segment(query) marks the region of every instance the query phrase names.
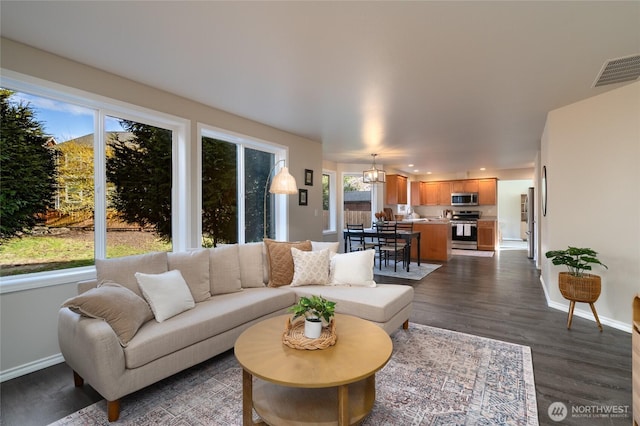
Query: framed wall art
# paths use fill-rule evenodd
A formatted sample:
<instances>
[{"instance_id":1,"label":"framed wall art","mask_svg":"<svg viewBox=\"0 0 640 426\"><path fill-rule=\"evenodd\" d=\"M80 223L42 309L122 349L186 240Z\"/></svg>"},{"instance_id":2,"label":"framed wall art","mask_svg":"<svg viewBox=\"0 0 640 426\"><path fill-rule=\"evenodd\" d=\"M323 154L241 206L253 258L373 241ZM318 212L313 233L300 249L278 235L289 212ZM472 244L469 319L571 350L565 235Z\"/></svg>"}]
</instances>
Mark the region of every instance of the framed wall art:
<instances>
[{"instance_id":1,"label":"framed wall art","mask_svg":"<svg viewBox=\"0 0 640 426\"><path fill-rule=\"evenodd\" d=\"M547 216L547 187L548 183L547 178L547 170L546 165L542 167L541 198L541 204L543 216Z\"/></svg>"},{"instance_id":2,"label":"framed wall art","mask_svg":"<svg viewBox=\"0 0 640 426\"><path fill-rule=\"evenodd\" d=\"M308 190L304 189L299 189L299 205L303 206L307 206L308 204Z\"/></svg>"},{"instance_id":3,"label":"framed wall art","mask_svg":"<svg viewBox=\"0 0 640 426\"><path fill-rule=\"evenodd\" d=\"M307 169L305 169L304 180L304 184L307 186L313 186L313 170Z\"/></svg>"}]
</instances>

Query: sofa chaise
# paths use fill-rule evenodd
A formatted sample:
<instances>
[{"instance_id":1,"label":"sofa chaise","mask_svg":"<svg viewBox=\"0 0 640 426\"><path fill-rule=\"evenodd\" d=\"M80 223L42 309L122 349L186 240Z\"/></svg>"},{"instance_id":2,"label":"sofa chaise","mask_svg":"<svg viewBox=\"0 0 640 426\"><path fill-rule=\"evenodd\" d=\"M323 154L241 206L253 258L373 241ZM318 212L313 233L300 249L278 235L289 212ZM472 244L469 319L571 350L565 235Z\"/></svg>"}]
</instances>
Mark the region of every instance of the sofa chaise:
<instances>
[{"instance_id":1,"label":"sofa chaise","mask_svg":"<svg viewBox=\"0 0 640 426\"><path fill-rule=\"evenodd\" d=\"M66 362L73 369L75 386L82 386L85 381L106 399L108 420L116 421L120 413L120 398L233 348L236 338L251 325L270 317L284 314L302 296L317 294L336 302L336 312L354 315L377 324L390 334L400 327L407 328L413 300L413 287L403 285L373 283L373 251L337 254L337 243L298 242L290 243L266 240L258 243L224 245L214 248L175 253L154 253L96 261L97 279L78 283L78 296L65 302L59 312L58 321L59 345Z\"/></svg>"}]
</instances>

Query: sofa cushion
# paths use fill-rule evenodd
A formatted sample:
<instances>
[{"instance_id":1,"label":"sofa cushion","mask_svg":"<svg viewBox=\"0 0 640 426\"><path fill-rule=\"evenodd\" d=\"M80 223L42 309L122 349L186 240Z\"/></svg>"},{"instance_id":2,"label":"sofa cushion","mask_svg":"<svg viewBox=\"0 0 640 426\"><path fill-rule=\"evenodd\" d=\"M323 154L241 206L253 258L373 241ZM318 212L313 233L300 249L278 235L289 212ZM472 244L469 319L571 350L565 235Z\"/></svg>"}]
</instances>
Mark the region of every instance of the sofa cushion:
<instances>
[{"instance_id":1,"label":"sofa cushion","mask_svg":"<svg viewBox=\"0 0 640 426\"><path fill-rule=\"evenodd\" d=\"M294 247L300 250L311 251L311 243L309 240L300 242L281 242L269 239L263 239L266 246L267 258L269 266L269 278L268 287L278 287L286 285L290 285L294 274L294 266L293 259L290 248Z\"/></svg>"},{"instance_id":2,"label":"sofa cushion","mask_svg":"<svg viewBox=\"0 0 640 426\"><path fill-rule=\"evenodd\" d=\"M172 270L159 274L152 274L136 273L135 275L141 290L145 299L149 304L154 314L156 321L161 322L178 314L194 307L195 303L192 295L186 282L182 276L179 270Z\"/></svg>"},{"instance_id":3,"label":"sofa cushion","mask_svg":"<svg viewBox=\"0 0 640 426\"><path fill-rule=\"evenodd\" d=\"M142 326L134 338L124 350L126 367L130 369L139 367L161 357L212 337L272 313L284 310L295 303L295 294L289 289L251 288L240 292L215 296L208 300L197 304L194 309L182 313L162 323L151 321Z\"/></svg>"},{"instance_id":4,"label":"sofa cushion","mask_svg":"<svg viewBox=\"0 0 640 426\"><path fill-rule=\"evenodd\" d=\"M407 285L379 284L375 288L343 286L315 286L289 287L295 292L298 299L302 296L320 295L328 300L336 302L336 313L352 315L374 322L385 323L406 306L412 303L414 291L412 287Z\"/></svg>"},{"instance_id":5,"label":"sofa cushion","mask_svg":"<svg viewBox=\"0 0 640 426\"><path fill-rule=\"evenodd\" d=\"M182 252L168 253L168 270L179 270L187 284L195 302L201 302L211 297L210 288L210 279L209 252L205 249L197 250Z\"/></svg>"},{"instance_id":6,"label":"sofa cushion","mask_svg":"<svg viewBox=\"0 0 640 426\"><path fill-rule=\"evenodd\" d=\"M268 271L265 271L267 264L265 246L262 242L253 242L255 243L238 244L238 253L240 268L241 284L243 288L249 288L264 287L266 282L268 282Z\"/></svg>"},{"instance_id":7,"label":"sofa cushion","mask_svg":"<svg viewBox=\"0 0 640 426\"><path fill-rule=\"evenodd\" d=\"M238 251L238 244L228 244L209 249L210 251L210 271L211 295L217 295L241 291L241 279L239 258Z\"/></svg>"},{"instance_id":8,"label":"sofa cushion","mask_svg":"<svg viewBox=\"0 0 640 426\"><path fill-rule=\"evenodd\" d=\"M305 251L299 250L294 247L291 250L294 263L294 275L290 286L310 285L315 284L323 285L328 283L329 273L329 250L325 249L314 251Z\"/></svg>"},{"instance_id":9,"label":"sofa cushion","mask_svg":"<svg viewBox=\"0 0 640 426\"><path fill-rule=\"evenodd\" d=\"M341 254L336 254L332 256L330 266L330 284L335 285L349 285L356 286L375 287L376 283L373 279L373 270L375 263L375 250L365 250L361 251L357 251Z\"/></svg>"},{"instance_id":10,"label":"sofa cushion","mask_svg":"<svg viewBox=\"0 0 640 426\"><path fill-rule=\"evenodd\" d=\"M121 345L125 347L143 324L153 318L153 313L145 300L127 288L113 282L104 282L99 287L91 289L75 297L69 299L63 303L62 307L66 307L79 314L87 317L101 319L107 322L116 334Z\"/></svg>"},{"instance_id":11,"label":"sofa cushion","mask_svg":"<svg viewBox=\"0 0 640 426\"><path fill-rule=\"evenodd\" d=\"M126 287L141 297L143 297L135 277L136 272L155 274L166 272L168 268L167 252L153 252L148 254L126 256L126 257L107 259L96 259L95 263L98 284L106 281L110 281L118 283Z\"/></svg>"}]
</instances>

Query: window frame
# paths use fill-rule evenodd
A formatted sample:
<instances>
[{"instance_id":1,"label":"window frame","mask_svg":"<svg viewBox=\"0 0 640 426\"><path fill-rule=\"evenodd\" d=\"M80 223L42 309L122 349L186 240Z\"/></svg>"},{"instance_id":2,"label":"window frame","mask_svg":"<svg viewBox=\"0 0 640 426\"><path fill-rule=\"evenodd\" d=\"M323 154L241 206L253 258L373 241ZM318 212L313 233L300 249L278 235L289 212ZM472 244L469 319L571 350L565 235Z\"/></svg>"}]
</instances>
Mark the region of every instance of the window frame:
<instances>
[{"instance_id":1,"label":"window frame","mask_svg":"<svg viewBox=\"0 0 640 426\"><path fill-rule=\"evenodd\" d=\"M202 212L202 138L207 137L217 139L234 144L238 147L237 152L237 176L238 222L237 235L239 244L246 243L244 230L245 218L245 187L244 164L244 148L250 148L274 154L274 164L277 165L280 160L285 160L285 166L289 163L288 147L213 126L197 122L197 134L196 155L197 161L195 186L196 190L196 211ZM275 239L282 241L288 240L288 196L274 196L273 203L275 210ZM202 246L202 215L199 212L197 221L197 234L199 238L198 248Z\"/></svg>"},{"instance_id":2,"label":"window frame","mask_svg":"<svg viewBox=\"0 0 640 426\"><path fill-rule=\"evenodd\" d=\"M333 170L323 169L321 174L329 176L329 229L323 230L323 235L329 235L337 233L337 191L336 193L337 186L336 181L337 173Z\"/></svg>"},{"instance_id":3,"label":"window frame","mask_svg":"<svg viewBox=\"0 0 640 426\"><path fill-rule=\"evenodd\" d=\"M104 120L108 116L127 119L167 129L172 131L172 251L183 251L190 247L194 247L195 233L193 229L191 197L188 191L189 186L190 134L190 120L70 87L8 70L1 69L0 86L5 88L71 104L94 110L94 186L95 190L94 209L94 259L104 259L106 255L106 160L106 144ZM4 277L0 277L0 294L63 284L75 281L96 278L95 265L82 267L63 269Z\"/></svg>"}]
</instances>

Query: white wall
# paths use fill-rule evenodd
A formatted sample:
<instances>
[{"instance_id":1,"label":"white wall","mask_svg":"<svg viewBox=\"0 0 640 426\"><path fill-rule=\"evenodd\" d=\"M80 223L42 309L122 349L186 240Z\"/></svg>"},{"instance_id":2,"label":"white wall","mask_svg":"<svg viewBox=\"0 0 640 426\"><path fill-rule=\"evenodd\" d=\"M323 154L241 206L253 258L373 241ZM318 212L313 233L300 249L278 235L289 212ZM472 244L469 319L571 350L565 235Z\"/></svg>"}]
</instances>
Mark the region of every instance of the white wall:
<instances>
[{"instance_id":1,"label":"white wall","mask_svg":"<svg viewBox=\"0 0 640 426\"><path fill-rule=\"evenodd\" d=\"M521 239L521 210L520 203L522 194L527 194L528 188L533 186L533 181L530 179L526 180L498 180L498 223L502 239Z\"/></svg>"},{"instance_id":2,"label":"white wall","mask_svg":"<svg viewBox=\"0 0 640 426\"><path fill-rule=\"evenodd\" d=\"M3 71L10 71L124 102L188 119L191 123L192 170L196 170L197 122L289 147L289 170L296 179L299 187L308 189L308 206L299 206L296 195L289 196L289 240L312 239L321 242L322 236L322 143L300 137L160 90L5 39L1 39L1 62ZM57 339L57 311L64 300L76 294L75 279L55 286L0 294L0 380L11 378L61 361ZM304 186L304 169L314 170L314 186ZM191 178L192 199L196 199L195 182L199 177L194 174Z\"/></svg>"},{"instance_id":3,"label":"white wall","mask_svg":"<svg viewBox=\"0 0 640 426\"><path fill-rule=\"evenodd\" d=\"M555 266L543 256L546 251L565 248L569 245L591 248L599 252L599 258L609 266L608 270L597 267L592 271L602 277L603 292L595 306L602 321L624 329L631 330L631 304L634 295L640 291L640 82L636 82L583 101L552 111L548 115L541 146L541 166L547 166L548 192L547 215L538 217L542 228L541 257L542 274L541 278L551 306L567 309L568 302L562 298L557 286L557 275L563 268ZM577 304L576 313L587 318L593 318L587 304Z\"/></svg>"}]
</instances>

